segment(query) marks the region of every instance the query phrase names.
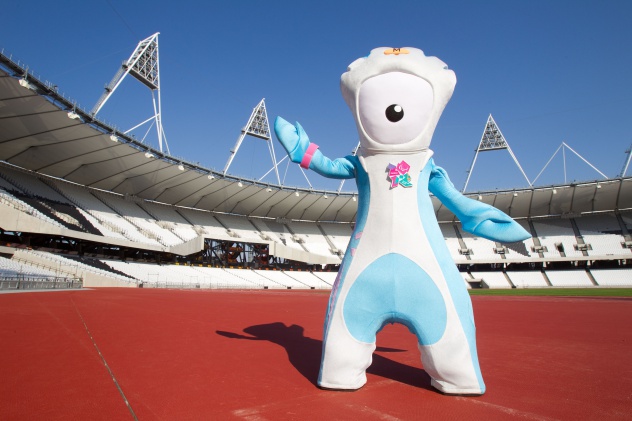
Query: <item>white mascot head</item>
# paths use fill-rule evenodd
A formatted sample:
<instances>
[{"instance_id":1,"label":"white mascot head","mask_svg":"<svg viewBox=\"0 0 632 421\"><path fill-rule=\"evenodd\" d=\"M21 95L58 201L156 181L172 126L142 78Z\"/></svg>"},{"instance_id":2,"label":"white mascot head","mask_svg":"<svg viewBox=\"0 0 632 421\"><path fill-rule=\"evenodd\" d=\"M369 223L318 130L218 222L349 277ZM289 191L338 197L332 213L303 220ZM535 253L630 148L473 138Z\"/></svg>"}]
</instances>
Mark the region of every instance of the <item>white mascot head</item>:
<instances>
[{"instance_id":1,"label":"white mascot head","mask_svg":"<svg viewBox=\"0 0 632 421\"><path fill-rule=\"evenodd\" d=\"M444 108L451 97L456 83L456 77L453 71L449 70L446 64L436 57L427 57L421 50L414 48L383 48L374 48L367 57L358 59L349 65L347 71L341 77L341 88L343 97L354 115L360 137L362 151L366 154L385 153L413 153L428 149L436 125Z\"/></svg>"}]
</instances>

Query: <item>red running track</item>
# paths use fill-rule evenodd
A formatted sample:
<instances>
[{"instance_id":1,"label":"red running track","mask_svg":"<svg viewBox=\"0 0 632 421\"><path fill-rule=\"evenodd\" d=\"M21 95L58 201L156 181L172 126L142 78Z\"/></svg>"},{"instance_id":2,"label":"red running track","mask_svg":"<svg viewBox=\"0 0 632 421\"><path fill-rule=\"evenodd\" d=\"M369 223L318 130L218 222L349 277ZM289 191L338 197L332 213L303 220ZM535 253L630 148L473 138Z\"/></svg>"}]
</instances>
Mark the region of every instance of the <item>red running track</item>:
<instances>
[{"instance_id":1,"label":"red running track","mask_svg":"<svg viewBox=\"0 0 632 421\"><path fill-rule=\"evenodd\" d=\"M188 291L133 289L102 289L77 291L0 294L0 420L176 420L263 420L358 419L369 420L460 419L595 420L632 418L632 300L595 298L539 298L473 297L481 364L488 392L482 397L448 397L435 391L421 365L414 337L401 325L389 326L378 335L378 346L366 386L355 392L324 391L315 386L320 360L322 327L328 294L317 292L279 291Z\"/></svg>"}]
</instances>

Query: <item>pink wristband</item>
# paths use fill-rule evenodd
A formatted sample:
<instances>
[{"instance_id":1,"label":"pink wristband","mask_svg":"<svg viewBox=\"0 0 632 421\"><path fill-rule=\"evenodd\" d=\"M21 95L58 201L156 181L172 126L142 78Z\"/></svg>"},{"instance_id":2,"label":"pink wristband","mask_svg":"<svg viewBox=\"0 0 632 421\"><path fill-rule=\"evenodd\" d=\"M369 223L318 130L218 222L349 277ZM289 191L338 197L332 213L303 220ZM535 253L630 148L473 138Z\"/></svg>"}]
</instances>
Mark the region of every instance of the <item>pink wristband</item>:
<instances>
[{"instance_id":1,"label":"pink wristband","mask_svg":"<svg viewBox=\"0 0 632 421\"><path fill-rule=\"evenodd\" d=\"M314 154L319 147L319 146L314 143L310 143L304 155L300 164L302 168L308 169Z\"/></svg>"}]
</instances>

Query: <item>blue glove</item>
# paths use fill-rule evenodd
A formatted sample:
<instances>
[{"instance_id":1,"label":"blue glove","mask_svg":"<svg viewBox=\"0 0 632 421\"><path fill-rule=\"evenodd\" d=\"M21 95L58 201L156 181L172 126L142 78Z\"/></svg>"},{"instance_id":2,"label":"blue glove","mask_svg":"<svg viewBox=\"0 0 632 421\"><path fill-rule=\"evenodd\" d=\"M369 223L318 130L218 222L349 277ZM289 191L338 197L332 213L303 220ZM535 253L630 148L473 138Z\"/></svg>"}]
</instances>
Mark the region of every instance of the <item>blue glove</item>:
<instances>
[{"instance_id":1,"label":"blue glove","mask_svg":"<svg viewBox=\"0 0 632 421\"><path fill-rule=\"evenodd\" d=\"M287 152L292 162L301 164L310 146L310 142L308 137L301 125L297 122L295 126L280 117L276 117L274 127L276 135L280 142ZM355 177L355 172L354 161L349 159L349 157L335 159L333 161L325 156L317 149L317 145L312 145L313 150L310 151L311 157L307 157L305 167L310 169L325 177L337 179L349 179Z\"/></svg>"},{"instance_id":2,"label":"blue glove","mask_svg":"<svg viewBox=\"0 0 632 421\"><path fill-rule=\"evenodd\" d=\"M297 121L296 127L281 117L277 117L275 120L274 127L275 132L278 139L287 152L292 162L301 163L310 142L308 137L301 125Z\"/></svg>"},{"instance_id":3,"label":"blue glove","mask_svg":"<svg viewBox=\"0 0 632 421\"><path fill-rule=\"evenodd\" d=\"M464 230L475 235L494 241L505 242L512 242L521 241L531 237L529 233L510 217L501 211L489 205L467 198L455 189L444 169L435 165L432 159L430 163L433 167L430 178L429 189L448 209L454 213L461 222Z\"/></svg>"}]
</instances>

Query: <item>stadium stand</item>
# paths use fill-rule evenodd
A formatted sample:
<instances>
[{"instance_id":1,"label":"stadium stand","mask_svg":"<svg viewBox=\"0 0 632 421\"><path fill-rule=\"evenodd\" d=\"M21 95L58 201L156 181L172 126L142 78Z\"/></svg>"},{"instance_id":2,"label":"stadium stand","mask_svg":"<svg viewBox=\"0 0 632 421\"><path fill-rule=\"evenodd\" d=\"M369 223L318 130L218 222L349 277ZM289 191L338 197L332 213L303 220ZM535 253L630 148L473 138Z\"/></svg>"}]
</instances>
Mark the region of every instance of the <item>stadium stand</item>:
<instances>
[{"instance_id":1,"label":"stadium stand","mask_svg":"<svg viewBox=\"0 0 632 421\"><path fill-rule=\"evenodd\" d=\"M314 275L325 282L331 286L333 286L337 278L337 272L313 272Z\"/></svg>"},{"instance_id":2,"label":"stadium stand","mask_svg":"<svg viewBox=\"0 0 632 421\"><path fill-rule=\"evenodd\" d=\"M580 232L587 246L588 254L592 256L606 256L631 255L632 250L623 248L622 244L624 244L625 240L622 234L621 228L614 214L605 214L586 215L575 219Z\"/></svg>"},{"instance_id":3,"label":"stadium stand","mask_svg":"<svg viewBox=\"0 0 632 421\"><path fill-rule=\"evenodd\" d=\"M39 266L30 264L30 263L16 259L11 259L0 256L0 274L4 277L53 277L57 275L54 270Z\"/></svg>"},{"instance_id":4,"label":"stadium stand","mask_svg":"<svg viewBox=\"0 0 632 421\"><path fill-rule=\"evenodd\" d=\"M545 220L534 220L533 224L538 238L545 249L544 254L545 257L578 257L583 256L582 252L577 250L576 246L576 237L570 222L568 219L555 218L557 219L550 218Z\"/></svg>"},{"instance_id":5,"label":"stadium stand","mask_svg":"<svg viewBox=\"0 0 632 421\"><path fill-rule=\"evenodd\" d=\"M304 271L292 271L288 272L284 271L285 274L312 289L329 289L333 286L325 282L310 272Z\"/></svg>"},{"instance_id":6,"label":"stadium stand","mask_svg":"<svg viewBox=\"0 0 632 421\"><path fill-rule=\"evenodd\" d=\"M287 288L296 289L308 289L309 286L293 278L283 271L259 271L259 274L263 277L277 285L281 285Z\"/></svg>"},{"instance_id":7,"label":"stadium stand","mask_svg":"<svg viewBox=\"0 0 632 421\"><path fill-rule=\"evenodd\" d=\"M1 189L0 190L0 204L11 207L18 211L35 217L49 224L59 227L64 227L61 223L52 219L22 200L19 199L10 193Z\"/></svg>"},{"instance_id":8,"label":"stadium stand","mask_svg":"<svg viewBox=\"0 0 632 421\"><path fill-rule=\"evenodd\" d=\"M474 260L491 261L498 261L502 259L502 255L495 252L496 247L496 243L481 237L477 237L461 230L460 233L467 249L471 250L471 255Z\"/></svg>"},{"instance_id":9,"label":"stadium stand","mask_svg":"<svg viewBox=\"0 0 632 421\"><path fill-rule=\"evenodd\" d=\"M19 290L30 289L28 290L81 288L83 285L82 280L75 277L64 276L42 267L34 266L26 263L0 256L0 290Z\"/></svg>"},{"instance_id":10,"label":"stadium stand","mask_svg":"<svg viewBox=\"0 0 632 421\"><path fill-rule=\"evenodd\" d=\"M31 206L28 197L60 206L65 206L65 215L73 214L79 226L91 226L95 233L106 238L122 238L143 244L173 245L201 236L221 239L232 238L247 242L276 242L317 255L341 253L348 242L352 231L351 224L313 223L302 221L283 221L224 214L214 214L207 211L178 207L95 190L29 172L3 166L0 181L0 203L14 208L58 227L69 226ZM627 259L632 250L625 247L626 241L616 216L611 213L585 214L571 219L553 218L531 220L537 236L522 243L504 245L504 250L500 254L498 244L466 234L455 222L441 223L440 228L453 258L458 262L471 264L497 262L505 265L515 261L526 262L538 259L540 254L534 251L538 243L544 247L542 253L543 259L602 257ZM268 273L236 276L232 273L203 273L186 270L151 269L153 265L148 265L141 275L133 270L124 272L144 282L168 285L196 284L232 287L258 282L271 288L329 288L335 278L323 281L308 272L282 275ZM473 277L484 279L485 285L491 288L523 287L572 286L595 286L584 272L546 271L553 274L549 284L540 271L508 271L507 275L511 284L501 272L472 272ZM618 274L613 282L599 275L595 279L598 285L627 285ZM577 249L578 237L584 240L585 250ZM518 220L523 227L531 228L527 220ZM627 223L632 219L624 214L621 219ZM15 197L7 189L24 196ZM573 224L575 222L579 236L575 235Z\"/></svg>"},{"instance_id":11,"label":"stadium stand","mask_svg":"<svg viewBox=\"0 0 632 421\"><path fill-rule=\"evenodd\" d=\"M51 180L51 185L53 185L70 201L85 212L93 217L98 223L100 230L105 230L108 236L121 236L135 242L159 245L158 241L154 238L150 238L142 234L137 227L120 215L96 196L90 189L74 184L62 182L58 180Z\"/></svg>"},{"instance_id":12,"label":"stadium stand","mask_svg":"<svg viewBox=\"0 0 632 421\"><path fill-rule=\"evenodd\" d=\"M231 237L239 238L242 241L260 241L261 239L260 233L256 228L246 217L224 214L220 215L216 215L216 219L221 223Z\"/></svg>"},{"instance_id":13,"label":"stadium stand","mask_svg":"<svg viewBox=\"0 0 632 421\"><path fill-rule=\"evenodd\" d=\"M9 188L17 189L19 191L26 194L60 202L66 202L66 199L37 178L33 176L29 176L29 173L18 171L17 169L7 166L3 168L1 177L9 182Z\"/></svg>"},{"instance_id":14,"label":"stadium stand","mask_svg":"<svg viewBox=\"0 0 632 421\"><path fill-rule=\"evenodd\" d=\"M207 234L213 237L222 238L227 237L227 231L217 219L211 213L187 208L179 209L179 213L185 218L197 227L200 233Z\"/></svg>"},{"instance_id":15,"label":"stadium stand","mask_svg":"<svg viewBox=\"0 0 632 421\"><path fill-rule=\"evenodd\" d=\"M632 270L628 269L593 269L590 271L598 285L602 286L617 287L632 287Z\"/></svg>"},{"instance_id":16,"label":"stadium stand","mask_svg":"<svg viewBox=\"0 0 632 421\"><path fill-rule=\"evenodd\" d=\"M456 261L468 258L469 254L469 250L464 246L462 247L456 235L454 223L440 223L439 225L445 241L452 257ZM466 251L466 254L463 254L463 251Z\"/></svg>"},{"instance_id":17,"label":"stadium stand","mask_svg":"<svg viewBox=\"0 0 632 421\"><path fill-rule=\"evenodd\" d=\"M580 270L548 270L546 274L552 286L559 287L590 287L594 286L586 271Z\"/></svg>"},{"instance_id":18,"label":"stadium stand","mask_svg":"<svg viewBox=\"0 0 632 421\"><path fill-rule=\"evenodd\" d=\"M57 254L30 250L19 249L15 251L12 260L21 263L47 271L52 275L65 277L78 278L83 280L85 286L136 286L136 281L127 276L90 265L78 260L73 260Z\"/></svg>"},{"instance_id":19,"label":"stadium stand","mask_svg":"<svg viewBox=\"0 0 632 421\"><path fill-rule=\"evenodd\" d=\"M183 241L191 240L195 238L199 235L194 226L179 213L176 208L158 203L146 201L139 201L138 205L142 208L157 221L157 224L170 230Z\"/></svg>"},{"instance_id":20,"label":"stadium stand","mask_svg":"<svg viewBox=\"0 0 632 421\"><path fill-rule=\"evenodd\" d=\"M489 288L494 289L503 289L512 288L511 284L503 272L471 272L472 276L476 279L481 279L484 284Z\"/></svg>"},{"instance_id":21,"label":"stadium stand","mask_svg":"<svg viewBox=\"0 0 632 421\"><path fill-rule=\"evenodd\" d=\"M339 253L336 254L344 253L349 243L349 239L353 231L353 227L349 224L336 224L321 222L319 225L323 231L323 235L333 244L333 248Z\"/></svg>"},{"instance_id":22,"label":"stadium stand","mask_svg":"<svg viewBox=\"0 0 632 421\"><path fill-rule=\"evenodd\" d=\"M467 289L472 289L472 287L470 283L470 281L474 281L474 278L467 272L460 272L463 278Z\"/></svg>"},{"instance_id":23,"label":"stadium stand","mask_svg":"<svg viewBox=\"0 0 632 421\"><path fill-rule=\"evenodd\" d=\"M330 243L320 230L317 224L304 222L293 221L286 225L295 240L300 244L302 244L306 251L325 256L335 254L332 250L337 250L337 247Z\"/></svg>"},{"instance_id":24,"label":"stadium stand","mask_svg":"<svg viewBox=\"0 0 632 421\"><path fill-rule=\"evenodd\" d=\"M159 226L155 220L145 211L133 202L125 199L121 196L110 194L106 194L102 192L93 192L94 196L124 219L134 226L145 238L149 238L167 246L182 243L182 240L170 231Z\"/></svg>"},{"instance_id":25,"label":"stadium stand","mask_svg":"<svg viewBox=\"0 0 632 421\"><path fill-rule=\"evenodd\" d=\"M263 238L280 243L288 247L303 251L305 250L298 241L298 237L294 237L287 227L283 224L273 220L252 219L252 222L259 230L263 234Z\"/></svg>"},{"instance_id":26,"label":"stadium stand","mask_svg":"<svg viewBox=\"0 0 632 421\"><path fill-rule=\"evenodd\" d=\"M506 271L507 275L511 281L512 284L517 288L545 288L551 286L547 282L542 272L538 271Z\"/></svg>"},{"instance_id":27,"label":"stadium stand","mask_svg":"<svg viewBox=\"0 0 632 421\"><path fill-rule=\"evenodd\" d=\"M221 268L191 265L161 265L111 260L104 260L103 263L140 281L144 287L199 288L225 288L258 289L262 288L273 289L329 289L332 285L322 279L325 272L317 273L298 271L287 272L283 271Z\"/></svg>"}]
</instances>

